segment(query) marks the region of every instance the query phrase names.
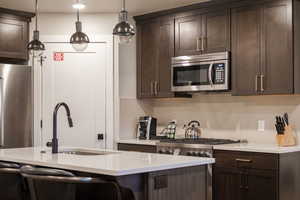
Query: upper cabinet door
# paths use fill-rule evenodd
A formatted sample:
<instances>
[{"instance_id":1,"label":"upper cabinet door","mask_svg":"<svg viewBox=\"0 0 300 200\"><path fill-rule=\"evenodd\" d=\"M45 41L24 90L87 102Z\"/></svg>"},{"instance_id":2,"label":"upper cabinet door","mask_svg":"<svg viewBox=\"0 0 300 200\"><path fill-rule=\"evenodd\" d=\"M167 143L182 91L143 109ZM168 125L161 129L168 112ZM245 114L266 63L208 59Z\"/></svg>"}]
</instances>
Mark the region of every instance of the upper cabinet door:
<instances>
[{"instance_id":1,"label":"upper cabinet door","mask_svg":"<svg viewBox=\"0 0 300 200\"><path fill-rule=\"evenodd\" d=\"M198 15L196 16L192 16L180 18L175 20L175 56L196 55L201 54L202 46L201 47L202 25L202 16Z\"/></svg>"},{"instance_id":2,"label":"upper cabinet door","mask_svg":"<svg viewBox=\"0 0 300 200\"><path fill-rule=\"evenodd\" d=\"M210 53L217 52L230 51L230 11L228 10L221 10L223 11L218 11L209 13L203 16L203 25L204 23L203 32L203 37L204 53Z\"/></svg>"},{"instance_id":3,"label":"upper cabinet door","mask_svg":"<svg viewBox=\"0 0 300 200\"><path fill-rule=\"evenodd\" d=\"M174 20L163 20L160 22L159 33L158 56L157 75L157 82L155 86L155 89L157 97L162 98L172 97L175 95L174 94L171 90L171 58L174 57Z\"/></svg>"},{"instance_id":4,"label":"upper cabinet door","mask_svg":"<svg viewBox=\"0 0 300 200\"><path fill-rule=\"evenodd\" d=\"M1 17L0 15L0 56L1 58L12 59L16 59L27 60L28 58L27 47L28 39L28 26L29 26L27 21L23 21L11 18Z\"/></svg>"},{"instance_id":5,"label":"upper cabinet door","mask_svg":"<svg viewBox=\"0 0 300 200\"><path fill-rule=\"evenodd\" d=\"M232 81L233 95L251 95L258 94L259 84L259 79L261 63L261 50L260 46L261 42L260 40L261 30L261 9L256 7L246 7L232 10Z\"/></svg>"},{"instance_id":6,"label":"upper cabinet door","mask_svg":"<svg viewBox=\"0 0 300 200\"><path fill-rule=\"evenodd\" d=\"M159 32L158 30L159 24L156 20L137 25L138 36L137 34L137 55L138 60L137 75L137 94L138 98L149 98L154 97L154 90L156 78L157 61L158 55L158 47L157 49Z\"/></svg>"},{"instance_id":7,"label":"upper cabinet door","mask_svg":"<svg viewBox=\"0 0 300 200\"><path fill-rule=\"evenodd\" d=\"M264 5L262 23L263 27L262 42L262 70L260 79L261 83L261 89L264 94L292 94L294 89L293 70L293 45L292 5L292 1L274 1L274 3L269 3Z\"/></svg>"}]
</instances>

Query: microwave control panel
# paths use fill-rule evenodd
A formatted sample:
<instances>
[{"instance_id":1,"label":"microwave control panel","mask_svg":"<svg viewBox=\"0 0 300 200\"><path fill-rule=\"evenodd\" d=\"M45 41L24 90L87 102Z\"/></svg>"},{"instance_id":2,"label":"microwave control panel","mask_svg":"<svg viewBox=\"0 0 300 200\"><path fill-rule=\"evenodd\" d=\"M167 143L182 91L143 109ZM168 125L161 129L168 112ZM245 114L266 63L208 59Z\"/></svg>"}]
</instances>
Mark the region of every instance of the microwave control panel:
<instances>
[{"instance_id":1,"label":"microwave control panel","mask_svg":"<svg viewBox=\"0 0 300 200\"><path fill-rule=\"evenodd\" d=\"M225 64L221 63L217 64L214 64L214 70L215 74L214 79L214 84L224 84L225 82Z\"/></svg>"}]
</instances>

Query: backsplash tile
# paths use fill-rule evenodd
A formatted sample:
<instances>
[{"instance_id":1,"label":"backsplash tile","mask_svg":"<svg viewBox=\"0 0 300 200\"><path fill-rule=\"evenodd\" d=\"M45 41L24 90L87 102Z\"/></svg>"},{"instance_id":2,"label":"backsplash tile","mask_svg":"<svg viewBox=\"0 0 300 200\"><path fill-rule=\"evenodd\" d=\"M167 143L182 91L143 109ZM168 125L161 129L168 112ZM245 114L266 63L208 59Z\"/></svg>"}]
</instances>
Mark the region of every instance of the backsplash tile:
<instances>
[{"instance_id":1,"label":"backsplash tile","mask_svg":"<svg viewBox=\"0 0 300 200\"><path fill-rule=\"evenodd\" d=\"M274 125L274 119L276 115L282 115L286 111L290 116L291 125L295 126L296 130L300 130L300 96L261 96L239 97L235 97L228 94L197 94L191 99L167 99L148 101L141 101L137 100L138 104L130 103L124 100L121 106L130 106L125 110L121 108L123 112L127 110L132 114L134 109L131 107L138 107L145 112L142 114L151 115L157 118L160 125L165 125L171 120L177 120L179 128L183 126L183 125L191 120L199 120L201 123L203 137L238 139L246 139L250 142L261 143L274 144L275 142L276 131ZM258 120L265 120L265 131L261 132L257 131L258 125ZM123 120L127 120L123 117L121 117L121 124ZM126 116L128 114L123 113L122 116ZM125 132L130 133L130 131Z\"/></svg>"}]
</instances>

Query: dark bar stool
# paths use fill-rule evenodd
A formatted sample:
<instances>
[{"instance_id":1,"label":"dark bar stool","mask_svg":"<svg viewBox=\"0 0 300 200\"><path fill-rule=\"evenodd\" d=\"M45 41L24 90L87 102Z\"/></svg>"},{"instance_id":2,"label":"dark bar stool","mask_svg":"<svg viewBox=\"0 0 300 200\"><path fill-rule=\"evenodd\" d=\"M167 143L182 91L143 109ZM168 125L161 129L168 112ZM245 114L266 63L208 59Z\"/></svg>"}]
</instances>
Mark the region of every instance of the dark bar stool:
<instances>
[{"instance_id":1,"label":"dark bar stool","mask_svg":"<svg viewBox=\"0 0 300 200\"><path fill-rule=\"evenodd\" d=\"M21 173L27 180L31 196L31 200L122 200L122 196L120 188L117 183L105 181L97 178L85 177L77 177L72 173L67 171L55 169L42 168L38 168L30 166L25 166L21 168Z\"/></svg>"},{"instance_id":2,"label":"dark bar stool","mask_svg":"<svg viewBox=\"0 0 300 200\"><path fill-rule=\"evenodd\" d=\"M25 198L23 179L20 173L20 165L13 163L4 162L0 162L0 199L7 200L24 200Z\"/></svg>"}]
</instances>

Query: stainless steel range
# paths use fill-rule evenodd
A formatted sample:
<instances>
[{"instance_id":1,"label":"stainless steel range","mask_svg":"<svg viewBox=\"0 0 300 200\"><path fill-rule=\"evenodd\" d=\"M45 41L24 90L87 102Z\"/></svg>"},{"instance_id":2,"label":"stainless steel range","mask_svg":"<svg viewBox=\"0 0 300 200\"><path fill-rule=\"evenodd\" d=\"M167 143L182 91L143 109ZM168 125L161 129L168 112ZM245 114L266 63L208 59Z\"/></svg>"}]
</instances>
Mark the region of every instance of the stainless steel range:
<instances>
[{"instance_id":1,"label":"stainless steel range","mask_svg":"<svg viewBox=\"0 0 300 200\"><path fill-rule=\"evenodd\" d=\"M197 139L179 139L167 140L169 139L161 140L157 145L157 153L163 154L178 155L190 156L203 157L207 157L212 158L213 156L213 147L216 145L227 144L240 143L240 141L228 140L221 139L199 138ZM212 166L208 165L207 184L207 200L212 200Z\"/></svg>"},{"instance_id":2,"label":"stainless steel range","mask_svg":"<svg viewBox=\"0 0 300 200\"><path fill-rule=\"evenodd\" d=\"M188 156L209 157L213 157L213 146L215 145L228 144L238 143L241 141L228 140L220 139L200 138L198 139L177 139L171 140L173 139L167 140L169 139L161 140L157 145L157 153L166 154L183 155Z\"/></svg>"}]
</instances>

